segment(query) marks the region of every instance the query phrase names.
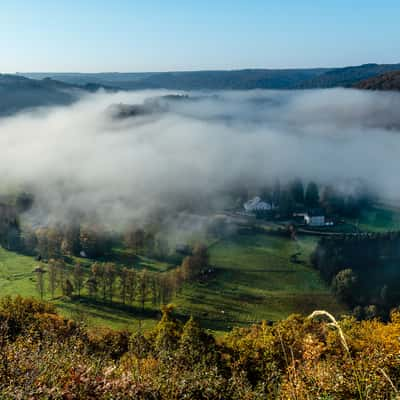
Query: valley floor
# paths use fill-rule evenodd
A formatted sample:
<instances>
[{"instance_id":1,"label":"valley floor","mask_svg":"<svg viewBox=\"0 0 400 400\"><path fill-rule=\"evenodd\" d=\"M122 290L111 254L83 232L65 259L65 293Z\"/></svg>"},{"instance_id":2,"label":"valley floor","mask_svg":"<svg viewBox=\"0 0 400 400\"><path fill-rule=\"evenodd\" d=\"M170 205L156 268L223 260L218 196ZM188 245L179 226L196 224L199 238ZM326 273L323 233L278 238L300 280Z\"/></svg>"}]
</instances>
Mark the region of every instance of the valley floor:
<instances>
[{"instance_id":1,"label":"valley floor","mask_svg":"<svg viewBox=\"0 0 400 400\"><path fill-rule=\"evenodd\" d=\"M284 318L293 313L307 314L316 309L325 309L337 315L345 311L344 307L338 303L326 285L320 278L318 272L312 269L309 263L309 256L315 245L317 238L301 236L296 242L287 238L265 234L248 233L238 234L210 245L210 263L214 271L206 281L192 284L186 284L172 301L176 308L177 314L184 318L193 315L206 328L218 333L228 330L235 326L243 326L263 320L275 321ZM89 325L105 326L121 329L127 328L131 330L153 326L159 318L160 314L149 302L143 311L138 307L126 306L117 301L112 305L94 301L84 294L80 300L71 300L60 296L53 300L60 312L75 319L85 319ZM37 262L33 258L0 249L0 295L11 295L38 296L33 270ZM154 271L158 270L162 271L173 266L142 258L136 268L146 267ZM122 265L129 263L129 258L120 257L117 261ZM300 254L296 261L291 258L296 253Z\"/></svg>"}]
</instances>

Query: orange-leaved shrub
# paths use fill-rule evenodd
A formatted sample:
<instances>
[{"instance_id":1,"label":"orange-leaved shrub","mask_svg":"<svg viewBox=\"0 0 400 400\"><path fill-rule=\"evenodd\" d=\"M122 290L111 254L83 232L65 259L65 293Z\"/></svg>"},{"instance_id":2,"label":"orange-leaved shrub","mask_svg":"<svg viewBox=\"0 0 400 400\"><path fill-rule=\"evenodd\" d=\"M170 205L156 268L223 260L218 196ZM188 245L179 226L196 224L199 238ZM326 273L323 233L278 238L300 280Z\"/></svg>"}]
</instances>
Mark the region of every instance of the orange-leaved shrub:
<instances>
[{"instance_id":1,"label":"orange-leaved shrub","mask_svg":"<svg viewBox=\"0 0 400 400\"><path fill-rule=\"evenodd\" d=\"M94 330L60 316L51 305L36 300L17 297L0 300L0 399L7 399L192 399L251 400L258 399L397 399L400 383L400 314L393 311L390 322L370 321L357 321L346 316L338 321L325 312L314 313L312 318L295 315L270 326L264 322L245 328L236 328L222 337L217 338L207 332L191 317L185 324L175 318L173 307L164 307L162 318L153 329L133 333L101 329Z\"/></svg>"}]
</instances>

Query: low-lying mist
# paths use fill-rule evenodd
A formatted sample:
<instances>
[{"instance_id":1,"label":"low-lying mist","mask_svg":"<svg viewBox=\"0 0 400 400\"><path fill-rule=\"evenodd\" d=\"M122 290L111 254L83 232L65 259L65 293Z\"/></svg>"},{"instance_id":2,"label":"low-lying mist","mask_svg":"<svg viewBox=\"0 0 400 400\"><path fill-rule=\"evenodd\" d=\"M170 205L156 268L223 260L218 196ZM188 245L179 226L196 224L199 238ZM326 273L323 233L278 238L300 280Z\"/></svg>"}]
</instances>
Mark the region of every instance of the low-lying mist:
<instances>
[{"instance_id":1,"label":"low-lying mist","mask_svg":"<svg viewBox=\"0 0 400 400\"><path fill-rule=\"evenodd\" d=\"M142 220L161 210L179 210L194 202L210 209L224 208L226 192L239 186L253 188L262 187L278 178L284 181L297 177L322 183L338 184L354 179L362 179L383 196L394 199L400 197L400 186L396 183L400 164L400 94L334 89L305 91L268 91L188 93L189 98L157 97L174 94L166 91L102 93L87 95L72 106L43 109L0 119L0 189L25 188L34 193L36 199L34 214L38 219L67 219L74 215L91 215L105 223L121 226L132 218ZM115 115L115 103L134 105L145 104L146 112L121 116Z\"/></svg>"}]
</instances>

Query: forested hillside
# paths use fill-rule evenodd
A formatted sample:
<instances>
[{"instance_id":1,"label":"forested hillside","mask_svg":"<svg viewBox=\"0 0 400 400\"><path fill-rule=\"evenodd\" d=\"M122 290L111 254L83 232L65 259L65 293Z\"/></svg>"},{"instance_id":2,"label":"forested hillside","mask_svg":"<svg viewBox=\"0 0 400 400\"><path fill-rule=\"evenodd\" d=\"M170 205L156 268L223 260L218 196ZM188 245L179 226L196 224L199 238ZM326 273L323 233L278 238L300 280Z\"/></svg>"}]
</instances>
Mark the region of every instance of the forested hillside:
<instances>
[{"instance_id":1,"label":"forested hillside","mask_svg":"<svg viewBox=\"0 0 400 400\"><path fill-rule=\"evenodd\" d=\"M68 105L77 100L83 93L95 91L105 86L86 82L82 85L72 84L48 78L39 80L26 78L18 75L0 74L0 116L9 115L19 111L38 107L53 106Z\"/></svg>"},{"instance_id":2,"label":"forested hillside","mask_svg":"<svg viewBox=\"0 0 400 400\"><path fill-rule=\"evenodd\" d=\"M18 298L3 298L0 303L0 398L5 399L158 399L163 400L182 399L225 399L245 400L262 399L397 399L399 383L400 313L393 312L389 323L385 324L375 320L359 322L346 318L338 322L326 312L316 312L308 317L293 316L270 326L264 322L248 328L235 329L224 337L216 338L205 331L191 318L185 322L175 319L172 306L164 307L161 319L154 329L133 334L128 331L90 330L85 327L84 320L71 321L60 317L51 305L33 300Z\"/></svg>"},{"instance_id":3,"label":"forested hillside","mask_svg":"<svg viewBox=\"0 0 400 400\"><path fill-rule=\"evenodd\" d=\"M353 234L332 237L322 238L312 256L313 263L327 282L332 284L332 288L339 297L354 309L354 314L360 318L380 315L385 318L389 315L391 309L399 304L400 295L397 285L399 274L398 265L400 258L400 236L398 232L383 233Z\"/></svg>"},{"instance_id":4,"label":"forested hillside","mask_svg":"<svg viewBox=\"0 0 400 400\"><path fill-rule=\"evenodd\" d=\"M25 73L26 77L42 79L49 77L72 84L85 84L91 82L127 90L148 89L157 89L161 88L175 90L223 90L232 89L237 90L260 89L303 89L341 87L350 87L362 80L382 74L386 72L400 69L400 64L365 64L365 65L336 68L283 69L251 69L222 71L200 71L129 73L89 73L85 74L63 73Z\"/></svg>"},{"instance_id":5,"label":"forested hillside","mask_svg":"<svg viewBox=\"0 0 400 400\"><path fill-rule=\"evenodd\" d=\"M345 67L346 68L336 68L317 76L306 82L302 82L299 86L299 88L307 89L320 88L345 87L350 87L362 80L363 80L380 75L389 71L394 71L399 70L400 64L388 64L384 65L378 64L365 64L365 65Z\"/></svg>"},{"instance_id":6,"label":"forested hillside","mask_svg":"<svg viewBox=\"0 0 400 400\"><path fill-rule=\"evenodd\" d=\"M400 90L400 70L396 71L390 72L368 79L364 80L355 85L355 87L360 89L377 90L389 90L396 91Z\"/></svg>"}]
</instances>

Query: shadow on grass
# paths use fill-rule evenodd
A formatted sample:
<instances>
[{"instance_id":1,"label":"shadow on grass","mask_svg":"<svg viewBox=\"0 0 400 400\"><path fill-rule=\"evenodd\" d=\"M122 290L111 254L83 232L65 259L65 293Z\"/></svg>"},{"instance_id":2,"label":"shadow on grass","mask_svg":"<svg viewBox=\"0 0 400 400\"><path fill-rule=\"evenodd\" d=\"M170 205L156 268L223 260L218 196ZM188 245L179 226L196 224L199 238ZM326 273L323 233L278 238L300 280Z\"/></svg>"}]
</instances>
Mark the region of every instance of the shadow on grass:
<instances>
[{"instance_id":1,"label":"shadow on grass","mask_svg":"<svg viewBox=\"0 0 400 400\"><path fill-rule=\"evenodd\" d=\"M120 303L106 303L83 297L80 299L72 299L66 302L57 303L57 307L67 311L71 314L80 311L76 308L80 305L84 305L83 314L90 318L96 318L105 320L123 325L128 323L127 319L132 318L132 322L143 321L147 320L156 322L160 320L161 314L160 310L146 308L143 312L141 307L137 307L128 305L124 305ZM195 319L199 322L204 329L223 331L229 331L231 328L231 322L225 321L221 319L204 317L194 314ZM173 317L184 323L190 318L189 314L176 309L173 313ZM243 324L239 320L238 323Z\"/></svg>"},{"instance_id":2,"label":"shadow on grass","mask_svg":"<svg viewBox=\"0 0 400 400\"><path fill-rule=\"evenodd\" d=\"M152 257L142 254L136 254L128 250L116 248L110 253L101 257L96 259L96 261L103 262L110 262L122 266L133 268L140 270L145 268L152 272L160 272L160 270L168 270L173 269L182 262L182 258L178 256L169 256L162 259L156 257ZM162 269L160 268L160 264L164 264Z\"/></svg>"},{"instance_id":3,"label":"shadow on grass","mask_svg":"<svg viewBox=\"0 0 400 400\"><path fill-rule=\"evenodd\" d=\"M159 309L152 309L145 307L143 311L140 306L136 306L115 302L111 303L92 298L88 296L82 296L79 298L75 297L57 304L57 307L67 309L72 311L76 309L76 306L82 305L85 306L85 313L94 316L114 321L123 320L127 318L144 319L159 319L161 314Z\"/></svg>"},{"instance_id":4,"label":"shadow on grass","mask_svg":"<svg viewBox=\"0 0 400 400\"><path fill-rule=\"evenodd\" d=\"M131 253L118 250L115 250L103 256L96 259L97 261L104 262L109 262L117 264L120 264L128 266L135 266L138 264L139 258L137 255Z\"/></svg>"}]
</instances>

